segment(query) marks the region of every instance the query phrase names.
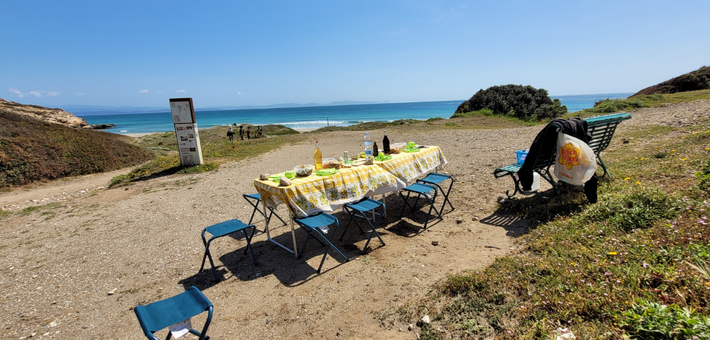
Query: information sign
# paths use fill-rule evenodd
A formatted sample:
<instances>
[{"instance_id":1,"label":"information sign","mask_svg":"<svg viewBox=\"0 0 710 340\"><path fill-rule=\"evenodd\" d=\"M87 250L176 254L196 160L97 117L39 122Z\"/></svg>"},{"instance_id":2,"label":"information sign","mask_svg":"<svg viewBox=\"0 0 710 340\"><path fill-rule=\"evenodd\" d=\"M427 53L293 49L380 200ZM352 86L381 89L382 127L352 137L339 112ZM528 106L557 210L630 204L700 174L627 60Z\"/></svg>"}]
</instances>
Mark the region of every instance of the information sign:
<instances>
[{"instance_id":1,"label":"information sign","mask_svg":"<svg viewBox=\"0 0 710 340\"><path fill-rule=\"evenodd\" d=\"M170 99L170 104L171 110L181 163L184 166L203 165L203 160L201 150L198 129L195 119L194 106L191 98L178 98L174 99Z\"/></svg>"}]
</instances>

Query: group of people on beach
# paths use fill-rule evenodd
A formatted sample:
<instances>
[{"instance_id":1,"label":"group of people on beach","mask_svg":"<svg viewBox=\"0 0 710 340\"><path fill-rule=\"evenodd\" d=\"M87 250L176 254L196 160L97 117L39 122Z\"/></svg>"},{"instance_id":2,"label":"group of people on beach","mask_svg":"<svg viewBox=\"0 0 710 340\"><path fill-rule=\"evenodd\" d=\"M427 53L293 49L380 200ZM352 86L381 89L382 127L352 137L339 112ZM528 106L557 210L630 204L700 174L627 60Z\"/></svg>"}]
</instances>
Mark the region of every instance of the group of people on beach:
<instances>
[{"instance_id":1,"label":"group of people on beach","mask_svg":"<svg viewBox=\"0 0 710 340\"><path fill-rule=\"evenodd\" d=\"M244 140L244 135L246 131L247 140L251 139L251 126L247 126L247 128L245 131L243 125L239 125L239 136L241 140ZM261 138L263 135L263 131L261 126L257 126L256 131L256 135L255 133L254 138ZM234 131L232 127L230 125L227 135L227 136L231 142L234 138Z\"/></svg>"}]
</instances>

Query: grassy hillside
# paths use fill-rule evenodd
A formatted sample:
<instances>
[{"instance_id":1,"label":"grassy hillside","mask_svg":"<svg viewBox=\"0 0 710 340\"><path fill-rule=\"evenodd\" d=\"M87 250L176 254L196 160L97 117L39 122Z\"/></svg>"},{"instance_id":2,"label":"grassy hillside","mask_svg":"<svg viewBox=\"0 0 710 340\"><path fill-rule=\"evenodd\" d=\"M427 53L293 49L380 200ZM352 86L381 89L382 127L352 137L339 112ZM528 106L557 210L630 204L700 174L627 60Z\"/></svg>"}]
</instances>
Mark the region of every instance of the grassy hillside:
<instances>
[{"instance_id":1,"label":"grassy hillside","mask_svg":"<svg viewBox=\"0 0 710 340\"><path fill-rule=\"evenodd\" d=\"M658 107L673 104L682 103L705 99L710 99L710 89L704 90L681 92L669 94L635 95L626 99L606 99L595 103L594 107L573 113L569 113L561 118L578 117L576 116L586 117L617 112L630 111L647 107Z\"/></svg>"},{"instance_id":2,"label":"grassy hillside","mask_svg":"<svg viewBox=\"0 0 710 340\"><path fill-rule=\"evenodd\" d=\"M62 125L49 123L2 110L0 114L0 188L14 187L37 181L108 171L138 164L149 160L152 156L142 148L131 144L128 137L98 131L70 128Z\"/></svg>"},{"instance_id":3,"label":"grassy hillside","mask_svg":"<svg viewBox=\"0 0 710 340\"><path fill-rule=\"evenodd\" d=\"M173 132L155 133L141 137L136 139L135 144L151 151L157 156L153 161L135 168L127 174L118 176L112 179L109 186L117 186L128 185L134 182L150 178L179 173L194 173L213 170L218 168L220 163L239 160L265 153L278 148L283 145L300 141L305 137L296 131L281 125L263 125L264 138L240 140L236 133L234 141L229 141L226 135L228 126L217 126L206 129L200 129L199 133L203 156L204 164L199 166L182 167L178 155L177 141Z\"/></svg>"},{"instance_id":4,"label":"grassy hillside","mask_svg":"<svg viewBox=\"0 0 710 340\"><path fill-rule=\"evenodd\" d=\"M710 89L710 67L704 66L699 69L646 88L630 97L634 97L643 95L664 94L668 94L682 92L702 90Z\"/></svg>"}]
</instances>

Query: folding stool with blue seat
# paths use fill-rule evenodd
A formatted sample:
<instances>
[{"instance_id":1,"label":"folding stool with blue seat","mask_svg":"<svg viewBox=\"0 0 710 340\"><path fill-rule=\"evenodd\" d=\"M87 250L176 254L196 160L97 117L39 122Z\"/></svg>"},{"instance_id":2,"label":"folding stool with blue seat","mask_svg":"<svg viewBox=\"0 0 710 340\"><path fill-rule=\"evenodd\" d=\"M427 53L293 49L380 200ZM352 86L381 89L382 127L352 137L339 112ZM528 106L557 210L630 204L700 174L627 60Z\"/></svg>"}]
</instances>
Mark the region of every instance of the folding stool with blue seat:
<instances>
[{"instance_id":1,"label":"folding stool with blue seat","mask_svg":"<svg viewBox=\"0 0 710 340\"><path fill-rule=\"evenodd\" d=\"M247 225L237 219L233 219L210 226L206 228L202 231L202 238L205 249L200 272L204 269L205 259L209 258L215 280L219 281L219 280L211 254L209 250L209 246L212 241L218 238L237 232L243 232L247 243L244 253L246 253L248 249L251 253L254 264L257 264L256 258L251 243L251 241L256 229L254 225ZM208 240L206 240L205 235L206 232L211 234L213 236ZM252 233L248 233L249 229Z\"/></svg>"},{"instance_id":2,"label":"folding stool with blue seat","mask_svg":"<svg viewBox=\"0 0 710 340\"><path fill-rule=\"evenodd\" d=\"M334 245L333 245L326 235L329 231L328 226L335 225L331 234L334 235L339 225L339 222L337 218L329 214L321 212L315 215L295 219L294 221L305 230L308 234L299 254L299 257L301 257L311 236L326 247L324 254L317 272L320 273L324 262L329 250L332 249L345 259L346 263L349 259Z\"/></svg>"},{"instance_id":3,"label":"folding stool with blue seat","mask_svg":"<svg viewBox=\"0 0 710 340\"><path fill-rule=\"evenodd\" d=\"M454 180L452 176L444 174L438 173L430 173L423 179L418 179L416 182L434 186L438 188L444 198L444 201L440 210L439 213L442 214L446 204L448 202L450 207L453 212L454 208L449 198L449 194L453 184ZM450 180L449 185L446 191L439 185L446 180Z\"/></svg>"},{"instance_id":4,"label":"folding stool with blue seat","mask_svg":"<svg viewBox=\"0 0 710 340\"><path fill-rule=\"evenodd\" d=\"M213 304L195 287L189 287L186 291L180 294L161 301L154 302L145 306L139 305L133 308L145 336L149 339L154 340L158 340L154 333L163 329L181 322L207 311L208 315L204 326L201 332L189 328L189 332L198 336L200 340L209 339L206 334L212 318L213 310ZM171 339L172 333L168 332L167 340Z\"/></svg>"},{"instance_id":5,"label":"folding stool with blue seat","mask_svg":"<svg viewBox=\"0 0 710 340\"><path fill-rule=\"evenodd\" d=\"M356 225L361 232L365 233L365 232L357 221L357 217L363 217L371 229L370 234L364 247L362 252L365 254L370 241L374 235L376 235L384 247L385 244L379 234L376 230L385 212L385 206L383 202L367 197L355 203L344 204L344 210L346 211L350 218L340 237L341 241L352 221L354 221ZM366 212L372 212L373 214L374 224L366 214ZM379 208L381 208L380 212L375 211Z\"/></svg>"},{"instance_id":6,"label":"folding stool with blue seat","mask_svg":"<svg viewBox=\"0 0 710 340\"><path fill-rule=\"evenodd\" d=\"M400 220L404 213L406 207L409 207L411 211L415 211L418 202L420 197L424 196L428 201L430 206L425 223L423 228L425 229L431 216L432 209L436 212L438 217L441 218L441 213L434 207L437 194L437 188L433 186L417 182L402 189L402 190L407 192L406 198L400 190L400 196L403 198L404 202L400 216ZM410 205L408 201L411 193L416 193L417 197L413 205Z\"/></svg>"}]
</instances>

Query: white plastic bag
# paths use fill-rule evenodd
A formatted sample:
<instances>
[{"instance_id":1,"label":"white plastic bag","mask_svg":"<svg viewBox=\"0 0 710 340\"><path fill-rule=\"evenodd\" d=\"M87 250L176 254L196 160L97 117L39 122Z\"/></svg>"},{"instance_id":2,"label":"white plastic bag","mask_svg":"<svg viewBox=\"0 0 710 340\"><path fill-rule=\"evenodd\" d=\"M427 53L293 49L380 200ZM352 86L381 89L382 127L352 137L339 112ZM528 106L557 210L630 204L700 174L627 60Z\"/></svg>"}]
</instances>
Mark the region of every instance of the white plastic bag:
<instances>
[{"instance_id":1,"label":"white plastic bag","mask_svg":"<svg viewBox=\"0 0 710 340\"><path fill-rule=\"evenodd\" d=\"M575 185L582 185L590 179L595 174L597 167L596 157L592 149L584 142L572 136L562 133L558 133L557 148L557 160L555 163L555 175L560 180Z\"/></svg>"}]
</instances>

